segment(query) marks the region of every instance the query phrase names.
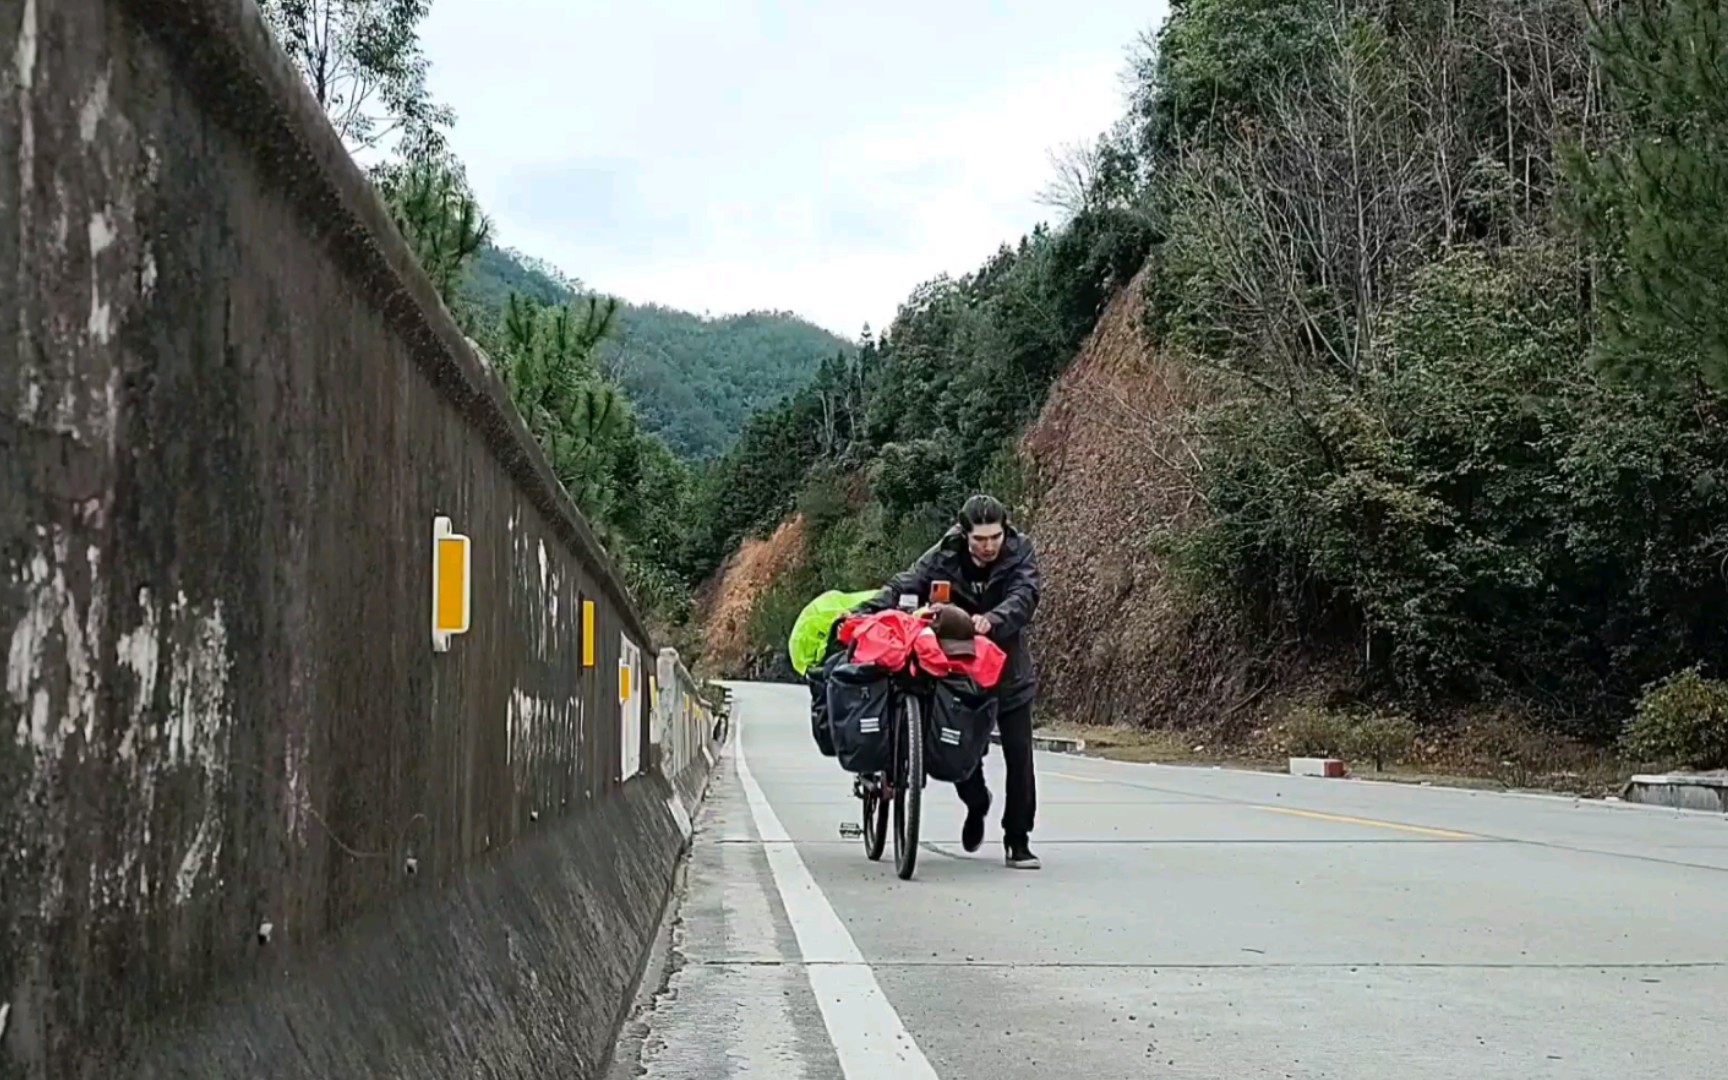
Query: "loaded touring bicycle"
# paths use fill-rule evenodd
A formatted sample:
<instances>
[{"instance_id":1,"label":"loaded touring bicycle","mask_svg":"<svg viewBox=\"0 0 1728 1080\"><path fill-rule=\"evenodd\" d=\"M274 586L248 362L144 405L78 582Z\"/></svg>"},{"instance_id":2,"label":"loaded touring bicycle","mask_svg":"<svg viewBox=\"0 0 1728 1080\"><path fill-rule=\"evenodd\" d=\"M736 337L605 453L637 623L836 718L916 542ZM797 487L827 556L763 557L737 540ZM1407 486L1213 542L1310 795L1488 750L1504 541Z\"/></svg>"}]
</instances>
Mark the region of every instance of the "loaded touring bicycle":
<instances>
[{"instance_id":1,"label":"loaded touring bicycle","mask_svg":"<svg viewBox=\"0 0 1728 1080\"><path fill-rule=\"evenodd\" d=\"M861 822L842 826L842 834L862 837L866 856L873 861L882 858L892 817L895 867L899 878L911 879L916 869L924 785L931 779L957 784L983 765L997 709L993 686L1005 659L999 647L970 631L970 616L941 604L919 609L916 596L902 596L899 609L836 621L830 656L807 673L812 689L813 733L820 749L853 775L853 792L861 803ZM941 597L940 581L931 593Z\"/></svg>"}]
</instances>

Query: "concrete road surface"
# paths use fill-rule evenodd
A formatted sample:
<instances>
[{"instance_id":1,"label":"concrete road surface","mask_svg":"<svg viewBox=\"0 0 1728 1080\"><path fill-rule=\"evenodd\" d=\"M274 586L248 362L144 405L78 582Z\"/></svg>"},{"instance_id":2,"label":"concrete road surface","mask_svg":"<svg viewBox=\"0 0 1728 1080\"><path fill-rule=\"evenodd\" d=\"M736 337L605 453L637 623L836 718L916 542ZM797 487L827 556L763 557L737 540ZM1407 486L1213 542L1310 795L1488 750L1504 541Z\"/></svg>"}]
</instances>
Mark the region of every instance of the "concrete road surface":
<instances>
[{"instance_id":1,"label":"concrete road surface","mask_svg":"<svg viewBox=\"0 0 1728 1080\"><path fill-rule=\"evenodd\" d=\"M997 820L979 854L966 856L957 842L963 814L948 785L926 790L925 847L912 883L894 877L891 850L874 864L837 827L859 815L846 774L813 748L804 689L742 685L736 691L738 728L701 815L689 872L653 1000L621 1045L616 1075L685 1080L752 1077L816 1080L1125 1080L1144 1077L1425 1079L1717 1076L1728 1019L1728 823L1724 817L1549 798L1039 756L1038 872L1004 868ZM988 764L1000 809L1002 764L995 748Z\"/></svg>"}]
</instances>

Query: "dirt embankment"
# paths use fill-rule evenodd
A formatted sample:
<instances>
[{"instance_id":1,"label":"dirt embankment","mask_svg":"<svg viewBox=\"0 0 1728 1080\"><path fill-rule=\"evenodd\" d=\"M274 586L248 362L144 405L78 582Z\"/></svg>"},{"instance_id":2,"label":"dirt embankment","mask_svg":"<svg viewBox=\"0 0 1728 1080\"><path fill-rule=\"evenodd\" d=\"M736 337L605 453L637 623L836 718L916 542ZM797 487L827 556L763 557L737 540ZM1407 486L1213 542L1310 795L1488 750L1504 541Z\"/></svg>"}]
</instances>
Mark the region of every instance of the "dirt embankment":
<instances>
[{"instance_id":1,"label":"dirt embankment","mask_svg":"<svg viewBox=\"0 0 1728 1080\"><path fill-rule=\"evenodd\" d=\"M729 558L705 595L699 598L696 619L702 630L702 644L699 668L703 673L736 673L743 668L749 649L749 629L757 600L780 575L794 571L804 550L805 524L801 515L786 520L767 538L747 537Z\"/></svg>"},{"instance_id":2,"label":"dirt embankment","mask_svg":"<svg viewBox=\"0 0 1728 1080\"><path fill-rule=\"evenodd\" d=\"M1032 494L1031 530L1039 548L1046 588L1033 633L1047 719L1089 724L1182 727L1239 719L1252 725L1270 687L1293 676L1282 650L1252 647L1184 600L1157 549L1158 538L1188 529L1205 511L1198 481L1202 465L1192 418L1198 390L1178 366L1164 360L1148 345L1142 325L1144 272L1114 298L1084 348L1049 393L1041 413L1021 442Z\"/></svg>"}]
</instances>

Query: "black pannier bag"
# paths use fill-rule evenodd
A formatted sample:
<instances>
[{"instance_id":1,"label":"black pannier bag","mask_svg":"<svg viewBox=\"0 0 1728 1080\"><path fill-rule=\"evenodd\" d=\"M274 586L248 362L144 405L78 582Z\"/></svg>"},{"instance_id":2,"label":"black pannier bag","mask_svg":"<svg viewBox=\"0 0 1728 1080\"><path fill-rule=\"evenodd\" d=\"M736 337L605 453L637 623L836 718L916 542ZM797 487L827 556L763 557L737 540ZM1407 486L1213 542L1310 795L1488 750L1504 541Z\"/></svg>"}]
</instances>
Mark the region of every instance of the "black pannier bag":
<instances>
[{"instance_id":1,"label":"black pannier bag","mask_svg":"<svg viewBox=\"0 0 1728 1080\"><path fill-rule=\"evenodd\" d=\"M993 690L982 690L970 676L952 674L937 679L925 706L925 767L930 778L943 782L957 783L966 779L980 766L988 750L991 731L997 718L998 700Z\"/></svg>"},{"instance_id":2,"label":"black pannier bag","mask_svg":"<svg viewBox=\"0 0 1728 1080\"><path fill-rule=\"evenodd\" d=\"M820 752L826 757L836 757L837 753L834 745L829 717L827 697L828 675L832 668L847 661L844 652L837 652L807 669L806 682L811 693L812 733Z\"/></svg>"},{"instance_id":3,"label":"black pannier bag","mask_svg":"<svg viewBox=\"0 0 1728 1080\"><path fill-rule=\"evenodd\" d=\"M843 768L856 775L884 770L889 764L889 735L891 730L893 697L890 672L881 666L842 661L828 669L826 690L828 722L837 759Z\"/></svg>"}]
</instances>

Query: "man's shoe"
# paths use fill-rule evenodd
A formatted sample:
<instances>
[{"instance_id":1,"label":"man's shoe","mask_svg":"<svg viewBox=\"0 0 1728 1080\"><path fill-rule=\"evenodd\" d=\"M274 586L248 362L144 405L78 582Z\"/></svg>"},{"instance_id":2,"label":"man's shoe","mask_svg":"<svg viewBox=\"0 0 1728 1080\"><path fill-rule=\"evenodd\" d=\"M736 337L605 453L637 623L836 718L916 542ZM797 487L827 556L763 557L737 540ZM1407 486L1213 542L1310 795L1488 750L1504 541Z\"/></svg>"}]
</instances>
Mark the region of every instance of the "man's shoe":
<instances>
[{"instance_id":1,"label":"man's shoe","mask_svg":"<svg viewBox=\"0 0 1728 1080\"><path fill-rule=\"evenodd\" d=\"M1041 863L1037 856L1032 853L1026 841L1005 842L1005 864L1011 869L1034 870L1041 868Z\"/></svg>"},{"instance_id":2,"label":"man's shoe","mask_svg":"<svg viewBox=\"0 0 1728 1080\"><path fill-rule=\"evenodd\" d=\"M981 806L969 807L962 831L962 844L965 851L969 853L978 851L984 836L986 821L992 798L987 794Z\"/></svg>"}]
</instances>

